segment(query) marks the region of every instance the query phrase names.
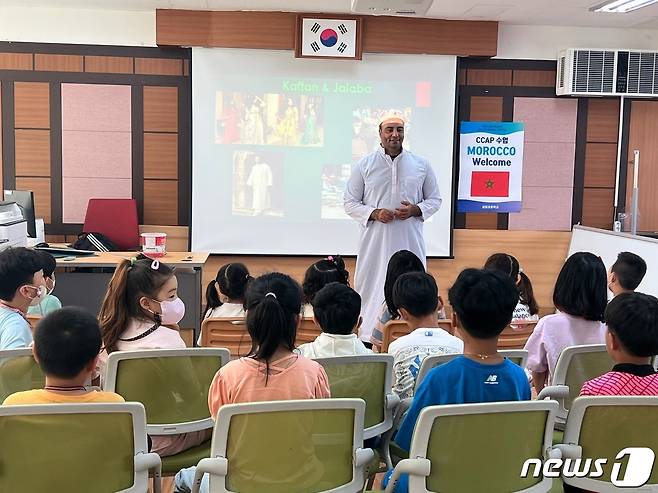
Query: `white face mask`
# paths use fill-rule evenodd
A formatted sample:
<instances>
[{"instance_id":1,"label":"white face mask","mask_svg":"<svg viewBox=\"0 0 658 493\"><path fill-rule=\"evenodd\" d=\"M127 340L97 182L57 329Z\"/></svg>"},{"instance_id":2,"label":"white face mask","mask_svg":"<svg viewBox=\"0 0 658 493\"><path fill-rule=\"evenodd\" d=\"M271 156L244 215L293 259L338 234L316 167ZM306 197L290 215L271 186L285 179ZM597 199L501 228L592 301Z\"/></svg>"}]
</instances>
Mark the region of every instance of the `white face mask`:
<instances>
[{"instance_id":1,"label":"white face mask","mask_svg":"<svg viewBox=\"0 0 658 493\"><path fill-rule=\"evenodd\" d=\"M31 299L30 306L38 306L45 298L48 294L47 288L43 285L36 286L32 285L27 285L25 286L36 290L36 294L34 297L30 297Z\"/></svg>"},{"instance_id":2,"label":"white face mask","mask_svg":"<svg viewBox=\"0 0 658 493\"><path fill-rule=\"evenodd\" d=\"M49 289L47 288L48 284L46 281L47 295L53 294L51 293L54 291L56 283L56 281L54 273L53 274L50 279L51 279L52 283L52 287Z\"/></svg>"}]
</instances>

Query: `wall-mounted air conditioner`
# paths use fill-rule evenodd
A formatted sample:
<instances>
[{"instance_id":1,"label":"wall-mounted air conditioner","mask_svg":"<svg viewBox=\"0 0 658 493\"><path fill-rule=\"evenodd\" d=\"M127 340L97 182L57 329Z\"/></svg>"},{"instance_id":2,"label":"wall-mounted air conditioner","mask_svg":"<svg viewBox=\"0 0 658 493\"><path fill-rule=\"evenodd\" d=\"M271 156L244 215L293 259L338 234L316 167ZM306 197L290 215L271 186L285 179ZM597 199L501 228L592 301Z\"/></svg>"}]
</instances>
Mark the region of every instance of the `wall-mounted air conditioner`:
<instances>
[{"instance_id":1,"label":"wall-mounted air conditioner","mask_svg":"<svg viewBox=\"0 0 658 493\"><path fill-rule=\"evenodd\" d=\"M613 96L658 97L658 52L637 50L566 49L558 53L558 59L556 89L556 95L587 96Z\"/></svg>"},{"instance_id":2,"label":"wall-mounted air conditioner","mask_svg":"<svg viewBox=\"0 0 658 493\"><path fill-rule=\"evenodd\" d=\"M392 16L396 15L405 16L414 16L421 17L425 15L428 11L434 0L352 0L351 5L352 12L359 14L382 15Z\"/></svg>"}]
</instances>

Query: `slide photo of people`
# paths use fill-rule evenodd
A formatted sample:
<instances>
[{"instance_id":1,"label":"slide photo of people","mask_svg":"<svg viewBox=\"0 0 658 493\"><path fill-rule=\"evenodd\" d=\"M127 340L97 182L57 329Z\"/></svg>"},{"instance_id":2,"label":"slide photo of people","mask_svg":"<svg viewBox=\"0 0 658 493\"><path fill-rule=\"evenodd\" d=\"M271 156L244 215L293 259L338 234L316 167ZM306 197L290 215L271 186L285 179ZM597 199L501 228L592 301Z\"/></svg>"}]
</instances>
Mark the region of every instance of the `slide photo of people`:
<instances>
[{"instance_id":1,"label":"slide photo of people","mask_svg":"<svg viewBox=\"0 0 658 493\"><path fill-rule=\"evenodd\" d=\"M350 219L344 211L343 202L343 197L345 189L351 173L352 165L349 163L346 164L330 165L325 165L322 170L322 178L321 219Z\"/></svg>"},{"instance_id":2,"label":"slide photo of people","mask_svg":"<svg viewBox=\"0 0 658 493\"><path fill-rule=\"evenodd\" d=\"M226 144L277 145L295 147L318 147L324 145L323 108L323 98L318 96L265 93L226 92L218 91L216 95L215 116L215 144Z\"/></svg>"},{"instance_id":3,"label":"slide photo of people","mask_svg":"<svg viewBox=\"0 0 658 493\"><path fill-rule=\"evenodd\" d=\"M412 150L411 145L412 107L406 107L404 108L358 108L353 111L352 116L352 127L353 131L352 142L352 158L355 162L376 150L380 147L380 140L378 130L378 124L381 117L387 114L393 113L402 115L405 120L404 148L410 151Z\"/></svg>"},{"instance_id":4,"label":"slide photo of people","mask_svg":"<svg viewBox=\"0 0 658 493\"><path fill-rule=\"evenodd\" d=\"M233 182L232 215L237 216L258 216L283 217L284 201L283 173L285 154L280 152L262 152L236 151L233 155Z\"/></svg>"}]
</instances>

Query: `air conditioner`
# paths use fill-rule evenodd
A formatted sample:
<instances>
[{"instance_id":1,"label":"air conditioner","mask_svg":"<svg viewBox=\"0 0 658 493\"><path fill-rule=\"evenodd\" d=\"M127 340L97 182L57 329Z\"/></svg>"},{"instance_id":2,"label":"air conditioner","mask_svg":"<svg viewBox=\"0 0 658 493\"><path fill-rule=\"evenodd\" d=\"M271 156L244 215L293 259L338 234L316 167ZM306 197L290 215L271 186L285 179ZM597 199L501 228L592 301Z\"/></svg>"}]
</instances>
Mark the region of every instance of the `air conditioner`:
<instances>
[{"instance_id":1,"label":"air conditioner","mask_svg":"<svg viewBox=\"0 0 658 493\"><path fill-rule=\"evenodd\" d=\"M361 14L380 15L387 15L391 16L395 15L418 16L420 17L426 14L434 0L352 0L351 5L352 12Z\"/></svg>"},{"instance_id":2,"label":"air conditioner","mask_svg":"<svg viewBox=\"0 0 658 493\"><path fill-rule=\"evenodd\" d=\"M556 95L587 96L617 96L654 97L658 96L658 52L637 50L567 49L559 52L557 70Z\"/></svg>"}]
</instances>

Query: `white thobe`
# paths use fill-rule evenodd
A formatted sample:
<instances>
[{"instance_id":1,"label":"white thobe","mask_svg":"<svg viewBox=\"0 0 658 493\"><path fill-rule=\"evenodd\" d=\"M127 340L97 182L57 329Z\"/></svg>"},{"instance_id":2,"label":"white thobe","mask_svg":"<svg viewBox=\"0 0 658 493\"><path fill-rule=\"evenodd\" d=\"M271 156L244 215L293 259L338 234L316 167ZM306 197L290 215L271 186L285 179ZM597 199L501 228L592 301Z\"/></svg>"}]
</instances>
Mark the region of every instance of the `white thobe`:
<instances>
[{"instance_id":1,"label":"white thobe","mask_svg":"<svg viewBox=\"0 0 658 493\"><path fill-rule=\"evenodd\" d=\"M269 200L269 187L271 187L273 179L271 169L269 165L265 163L260 163L253 166L247 181L247 185L252 187L252 207L257 214L270 207Z\"/></svg>"},{"instance_id":2,"label":"white thobe","mask_svg":"<svg viewBox=\"0 0 658 493\"><path fill-rule=\"evenodd\" d=\"M362 323L358 337L368 343L384 298L383 290L388 262L391 256L399 250L410 250L426 264L426 252L423 234L423 222L438 210L442 202L435 174L428 160L403 150L393 161L382 148L360 160L354 167L344 194L344 206L346 213L360 224L361 234L357 259L355 288L362 298ZM404 220L395 219L387 224L376 221L368 221L372 211L379 208L385 208L394 211L404 199L420 208L422 215Z\"/></svg>"}]
</instances>

